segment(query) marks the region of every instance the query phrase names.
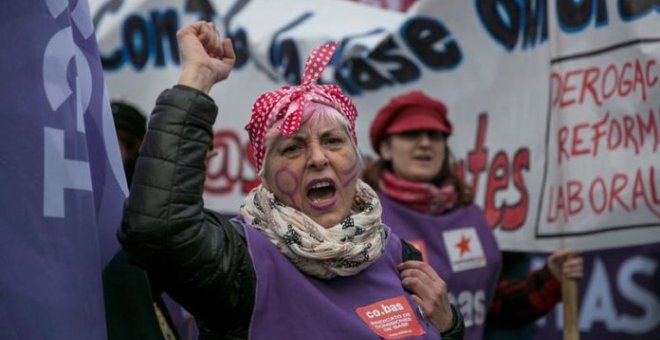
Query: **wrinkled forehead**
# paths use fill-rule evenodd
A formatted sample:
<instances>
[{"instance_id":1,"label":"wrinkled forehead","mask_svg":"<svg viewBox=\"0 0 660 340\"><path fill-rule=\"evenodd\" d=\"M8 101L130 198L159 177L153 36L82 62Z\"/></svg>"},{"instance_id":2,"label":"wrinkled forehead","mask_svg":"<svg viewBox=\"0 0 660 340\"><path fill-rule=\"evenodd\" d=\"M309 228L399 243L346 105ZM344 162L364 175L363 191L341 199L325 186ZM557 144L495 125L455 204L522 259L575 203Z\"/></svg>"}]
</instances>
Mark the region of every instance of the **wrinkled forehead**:
<instances>
[{"instance_id":1,"label":"wrinkled forehead","mask_svg":"<svg viewBox=\"0 0 660 340\"><path fill-rule=\"evenodd\" d=\"M350 139L350 133L346 121L336 116L326 115L315 117L302 122L298 130L287 136L280 133L276 134L273 139L267 141L267 149L269 149L269 143L271 147L288 140L309 140L317 138L322 138L328 136L339 136Z\"/></svg>"},{"instance_id":2,"label":"wrinkled forehead","mask_svg":"<svg viewBox=\"0 0 660 340\"><path fill-rule=\"evenodd\" d=\"M264 164L259 174L263 176L266 170L266 165L268 160L271 155L272 150L282 143L293 140L307 140L324 136L329 136L338 135L347 139L354 152L361 161L361 156L349 130L349 123L345 117L337 110L327 105L318 104L319 107L313 110L306 107L301 120L302 122L298 130L287 136L283 135L279 129L280 121L275 124L266 132L265 141L265 155Z\"/></svg>"}]
</instances>

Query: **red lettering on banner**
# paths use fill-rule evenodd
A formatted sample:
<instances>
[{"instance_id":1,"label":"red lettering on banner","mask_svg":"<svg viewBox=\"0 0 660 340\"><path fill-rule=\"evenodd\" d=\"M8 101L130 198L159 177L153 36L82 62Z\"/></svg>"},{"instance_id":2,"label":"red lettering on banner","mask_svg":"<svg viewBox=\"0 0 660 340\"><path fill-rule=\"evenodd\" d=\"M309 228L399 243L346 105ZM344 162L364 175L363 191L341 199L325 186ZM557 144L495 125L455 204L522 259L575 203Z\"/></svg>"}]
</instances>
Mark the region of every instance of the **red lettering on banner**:
<instances>
[{"instance_id":1,"label":"red lettering on banner","mask_svg":"<svg viewBox=\"0 0 660 340\"><path fill-rule=\"evenodd\" d=\"M619 93L620 93L621 97L627 97L630 92L631 92L633 88L631 79L625 78L627 71L631 68L631 64L627 61L623 66L621 72L621 77Z\"/></svg>"},{"instance_id":2,"label":"red lettering on banner","mask_svg":"<svg viewBox=\"0 0 660 340\"><path fill-rule=\"evenodd\" d=\"M628 61L621 64L610 64L602 70L599 66L591 66L583 68L570 70L564 73L552 72L550 78L552 94L551 99L553 107L565 108L576 105L580 105L590 100L596 107L601 107L605 101L615 97L624 98L637 93L642 101L647 101L649 89L658 85L658 63L654 59L643 61L638 59L633 62Z\"/></svg>"},{"instance_id":3,"label":"red lettering on banner","mask_svg":"<svg viewBox=\"0 0 660 340\"><path fill-rule=\"evenodd\" d=\"M239 133L230 129L217 129L214 134L213 146L218 153L218 155L210 159L207 165L207 173L204 188L206 193L210 195L224 195L231 194L234 190L236 185L240 183L240 190L242 194L246 194L253 188L259 184L260 180L256 174L252 175L248 174L247 168L250 167L254 174L256 166L252 149L242 142Z\"/></svg>"},{"instance_id":4,"label":"red lettering on banner","mask_svg":"<svg viewBox=\"0 0 660 340\"><path fill-rule=\"evenodd\" d=\"M589 67L585 72L585 74L581 88L579 101L584 102L585 95L587 91L591 94L591 96L598 106L600 106L601 102L598 98L597 90L594 86L598 78L600 71L597 67Z\"/></svg>"},{"instance_id":5,"label":"red lettering on banner","mask_svg":"<svg viewBox=\"0 0 660 340\"><path fill-rule=\"evenodd\" d=\"M560 107L563 108L570 106L578 101L574 99L566 99L567 95L569 95L577 88L574 86L569 84L574 76L581 74L581 70L574 70L566 73L565 77L563 80L563 87L561 87L561 96Z\"/></svg>"},{"instance_id":6,"label":"red lettering on banner","mask_svg":"<svg viewBox=\"0 0 660 340\"><path fill-rule=\"evenodd\" d=\"M614 120L611 124L609 133L608 138L608 143L607 145L609 150L614 150L618 148L621 143L623 139L623 133L620 122L616 120Z\"/></svg>"},{"instance_id":7,"label":"red lettering on banner","mask_svg":"<svg viewBox=\"0 0 660 340\"><path fill-rule=\"evenodd\" d=\"M657 65L657 64L655 60L651 60L647 63L646 67L646 71L645 78L651 80L648 84L649 87L655 86L658 82L658 76L653 77L650 73L652 68Z\"/></svg>"},{"instance_id":8,"label":"red lettering on banner","mask_svg":"<svg viewBox=\"0 0 660 340\"><path fill-rule=\"evenodd\" d=\"M582 189L582 182L572 180L567 182L567 201L568 199L567 208L568 216L572 216L578 214L583 209L584 205L581 197Z\"/></svg>"},{"instance_id":9,"label":"red lettering on banner","mask_svg":"<svg viewBox=\"0 0 660 340\"><path fill-rule=\"evenodd\" d=\"M424 335L425 331L421 327L416 315L404 295L384 300L365 306L356 308L355 311L363 322L376 334L384 339L400 339L404 338Z\"/></svg>"},{"instance_id":10,"label":"red lettering on banner","mask_svg":"<svg viewBox=\"0 0 660 340\"><path fill-rule=\"evenodd\" d=\"M609 99L615 95L617 88L617 68L614 64L610 64L606 69L603 77L603 81L601 84L601 91L605 100ZM611 89L608 91L605 87L607 83L611 83L612 85Z\"/></svg>"},{"instance_id":11,"label":"red lettering on banner","mask_svg":"<svg viewBox=\"0 0 660 340\"><path fill-rule=\"evenodd\" d=\"M549 195L548 202L549 206L548 210L548 214L546 217L546 221L549 223L556 223L559 214L562 214L563 220L565 222L569 221L567 215L565 211L565 205L563 195L564 186L557 186L556 189L556 198L554 187L549 188Z\"/></svg>"},{"instance_id":12,"label":"red lettering on banner","mask_svg":"<svg viewBox=\"0 0 660 340\"><path fill-rule=\"evenodd\" d=\"M616 210L631 211L639 211L644 208L660 219L660 202L659 189L656 180L656 166L651 166L646 170L638 167L633 174L616 173L608 180L598 176L585 186L583 182L572 179L562 184L549 187L547 199L548 205L546 219L547 223L555 223L560 219L565 223L569 222L572 217L586 211L586 213L600 215L605 212L612 212ZM625 194L631 192L630 196Z\"/></svg>"},{"instance_id":13,"label":"red lettering on banner","mask_svg":"<svg viewBox=\"0 0 660 340\"><path fill-rule=\"evenodd\" d=\"M607 136L607 132L602 129L609 118L609 111L607 111L601 120L597 122L593 125L593 134L591 140L593 147L593 155L594 157L598 155L598 151L601 139Z\"/></svg>"},{"instance_id":14,"label":"red lettering on banner","mask_svg":"<svg viewBox=\"0 0 660 340\"><path fill-rule=\"evenodd\" d=\"M489 225L495 225L500 221L502 213L503 212L495 207L495 197L498 191L508 188L509 177L508 158L504 151L499 151L495 156L489 168L484 205L484 211L485 217Z\"/></svg>"},{"instance_id":15,"label":"red lettering on banner","mask_svg":"<svg viewBox=\"0 0 660 340\"><path fill-rule=\"evenodd\" d=\"M572 131L573 141L571 149L571 155L582 155L589 154L591 151L583 146L580 148L581 145L583 145L583 139L579 136L584 133L580 132L589 127L589 123L580 123L582 124L577 124L573 127Z\"/></svg>"},{"instance_id":16,"label":"red lettering on banner","mask_svg":"<svg viewBox=\"0 0 660 340\"><path fill-rule=\"evenodd\" d=\"M589 195L589 201L591 205L592 210L598 215L602 214L607 207L607 190L605 180L601 177L597 177L590 186ZM597 196L598 197L602 198L602 204L600 207L596 201ZM600 191L596 191L597 188Z\"/></svg>"},{"instance_id":17,"label":"red lettering on banner","mask_svg":"<svg viewBox=\"0 0 660 340\"><path fill-rule=\"evenodd\" d=\"M529 206L529 194L522 175L523 170L529 171L530 157L530 151L526 148L518 150L515 154L513 162L513 174L512 172L514 186L520 194L520 198L518 202L503 209L501 224L501 228L504 230L515 230L519 228L524 224L527 214L527 210Z\"/></svg>"},{"instance_id":18,"label":"red lettering on banner","mask_svg":"<svg viewBox=\"0 0 660 340\"><path fill-rule=\"evenodd\" d=\"M461 178L465 178L466 171L471 175L471 187L474 192L478 190L481 176L488 169L486 181L486 191L483 204L485 217L492 229L499 226L504 230L514 231L524 225L529 210L529 194L521 172L529 170L530 158L530 151L526 148L520 148L514 154L512 163L505 151L498 151L489 164L488 155L488 149L484 146L488 128L488 113L481 113L478 118L477 133L475 137L475 147L467 153L467 166L463 160L457 162L456 171ZM513 203L504 202L499 205L496 204L496 197L501 191L509 190L512 185L520 195L519 201Z\"/></svg>"},{"instance_id":19,"label":"red lettering on banner","mask_svg":"<svg viewBox=\"0 0 660 340\"><path fill-rule=\"evenodd\" d=\"M558 163L560 164L562 163L562 159L569 159L570 155L567 149L566 148L566 142L568 141L569 129L567 126L563 126L559 128L558 133ZM564 156L563 158L561 157Z\"/></svg>"},{"instance_id":20,"label":"red lettering on banner","mask_svg":"<svg viewBox=\"0 0 660 340\"><path fill-rule=\"evenodd\" d=\"M618 173L613 176L612 182L612 187L611 198L609 202L609 210L612 211L614 210L614 201L616 200L625 211L630 211L629 207L626 205L619 195L627 186L628 182L627 174L622 173Z\"/></svg>"},{"instance_id":21,"label":"red lettering on banner","mask_svg":"<svg viewBox=\"0 0 660 340\"><path fill-rule=\"evenodd\" d=\"M612 151L622 148L632 150L635 155L639 155L647 144L655 154L660 147L660 119L656 118L660 111L656 112L651 107L646 116L637 113L633 115L624 115L614 118L608 110L600 120L594 123L583 122L575 124L570 129L567 125L559 127L557 134L557 157L559 165L576 157L589 156L598 156L601 146L607 150Z\"/></svg>"},{"instance_id":22,"label":"red lettering on banner","mask_svg":"<svg viewBox=\"0 0 660 340\"><path fill-rule=\"evenodd\" d=\"M627 148L629 147L629 142L633 146L636 155L639 154L640 148L635 138L635 135L633 131L635 121L633 117L628 116L624 116L623 119L625 130L625 138L624 147Z\"/></svg>"},{"instance_id":23,"label":"red lettering on banner","mask_svg":"<svg viewBox=\"0 0 660 340\"><path fill-rule=\"evenodd\" d=\"M468 168L472 177L472 183L471 187L476 191L479 186L479 182L480 174L487 168L488 154L488 150L484 147L488 124L488 116L485 114L481 114L478 119L477 133L475 139L475 149L469 152L467 156L468 164Z\"/></svg>"},{"instance_id":24,"label":"red lettering on banner","mask_svg":"<svg viewBox=\"0 0 660 340\"><path fill-rule=\"evenodd\" d=\"M655 144L653 146L653 152L657 151L660 145L660 130L659 126L655 120L655 116L653 115L651 110L649 110L648 124L645 125L641 115L636 116L640 132L640 145L644 146L645 142L645 134L653 136L655 140Z\"/></svg>"}]
</instances>

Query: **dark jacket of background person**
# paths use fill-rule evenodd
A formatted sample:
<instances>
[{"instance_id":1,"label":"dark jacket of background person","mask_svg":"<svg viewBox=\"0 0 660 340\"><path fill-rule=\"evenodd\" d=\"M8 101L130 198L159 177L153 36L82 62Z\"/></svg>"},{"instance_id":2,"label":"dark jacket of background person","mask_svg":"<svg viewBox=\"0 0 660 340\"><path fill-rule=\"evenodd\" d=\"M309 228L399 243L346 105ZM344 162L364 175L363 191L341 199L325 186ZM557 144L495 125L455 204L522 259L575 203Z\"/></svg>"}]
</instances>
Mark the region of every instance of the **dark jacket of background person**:
<instances>
[{"instance_id":1,"label":"dark jacket of background person","mask_svg":"<svg viewBox=\"0 0 660 340\"><path fill-rule=\"evenodd\" d=\"M109 340L175 340L179 338L168 311L160 295L162 290L155 286L153 280L149 280L146 271L130 264L128 256L124 250L120 250L113 258L103 272L103 281L107 335ZM113 101L111 106L125 172L129 188L139 148L146 131L146 117L133 106L125 102Z\"/></svg>"},{"instance_id":2,"label":"dark jacket of background person","mask_svg":"<svg viewBox=\"0 0 660 340\"><path fill-rule=\"evenodd\" d=\"M111 107L121 154L123 164L128 185L130 187L133 173L138 152L146 132L146 117L134 106L128 103L117 100L110 103Z\"/></svg>"}]
</instances>

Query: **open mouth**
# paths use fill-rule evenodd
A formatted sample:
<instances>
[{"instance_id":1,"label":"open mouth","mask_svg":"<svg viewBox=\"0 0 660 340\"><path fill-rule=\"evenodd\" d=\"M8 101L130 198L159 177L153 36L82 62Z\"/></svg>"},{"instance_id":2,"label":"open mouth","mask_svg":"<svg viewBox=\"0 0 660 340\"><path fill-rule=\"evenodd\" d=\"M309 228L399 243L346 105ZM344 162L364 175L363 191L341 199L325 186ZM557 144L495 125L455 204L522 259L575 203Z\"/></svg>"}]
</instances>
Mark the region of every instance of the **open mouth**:
<instances>
[{"instance_id":1,"label":"open mouth","mask_svg":"<svg viewBox=\"0 0 660 340\"><path fill-rule=\"evenodd\" d=\"M432 160L432 157L427 155L421 155L419 156L415 156L414 159L418 161L428 162Z\"/></svg>"},{"instance_id":2,"label":"open mouth","mask_svg":"<svg viewBox=\"0 0 660 340\"><path fill-rule=\"evenodd\" d=\"M322 180L314 180L308 184L307 194L310 204L313 208L319 209L323 209L327 208L332 205L335 201L335 196L336 190L334 182L330 180L324 179Z\"/></svg>"}]
</instances>

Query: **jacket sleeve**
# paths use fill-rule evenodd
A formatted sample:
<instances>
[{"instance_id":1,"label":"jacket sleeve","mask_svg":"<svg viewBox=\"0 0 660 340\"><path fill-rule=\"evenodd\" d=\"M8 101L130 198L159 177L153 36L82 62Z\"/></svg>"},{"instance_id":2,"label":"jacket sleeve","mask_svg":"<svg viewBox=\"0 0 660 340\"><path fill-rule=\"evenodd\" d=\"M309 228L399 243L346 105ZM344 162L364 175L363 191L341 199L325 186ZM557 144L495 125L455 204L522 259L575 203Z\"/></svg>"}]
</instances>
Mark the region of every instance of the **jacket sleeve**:
<instances>
[{"instance_id":1,"label":"jacket sleeve","mask_svg":"<svg viewBox=\"0 0 660 340\"><path fill-rule=\"evenodd\" d=\"M150 276L162 283L166 291L185 308L195 316L204 327L225 334L247 329L254 303L255 285L255 275L242 234L220 215L204 209L202 195L205 176L205 157L212 141L212 125L217 114L217 108L212 99L203 93L184 86L178 85L160 95L150 118L148 130L137 160L130 195L125 206L122 225L118 233L119 240L130 256L132 262L148 270Z\"/></svg>"},{"instance_id":2,"label":"jacket sleeve","mask_svg":"<svg viewBox=\"0 0 660 340\"><path fill-rule=\"evenodd\" d=\"M561 299L561 288L560 283L552 274L550 269L546 266L529 274L526 278L515 280L511 280L499 279L493 301L490 306L486 320L487 320L490 326L502 329L508 329L522 327L527 325L548 313Z\"/></svg>"}]
</instances>

